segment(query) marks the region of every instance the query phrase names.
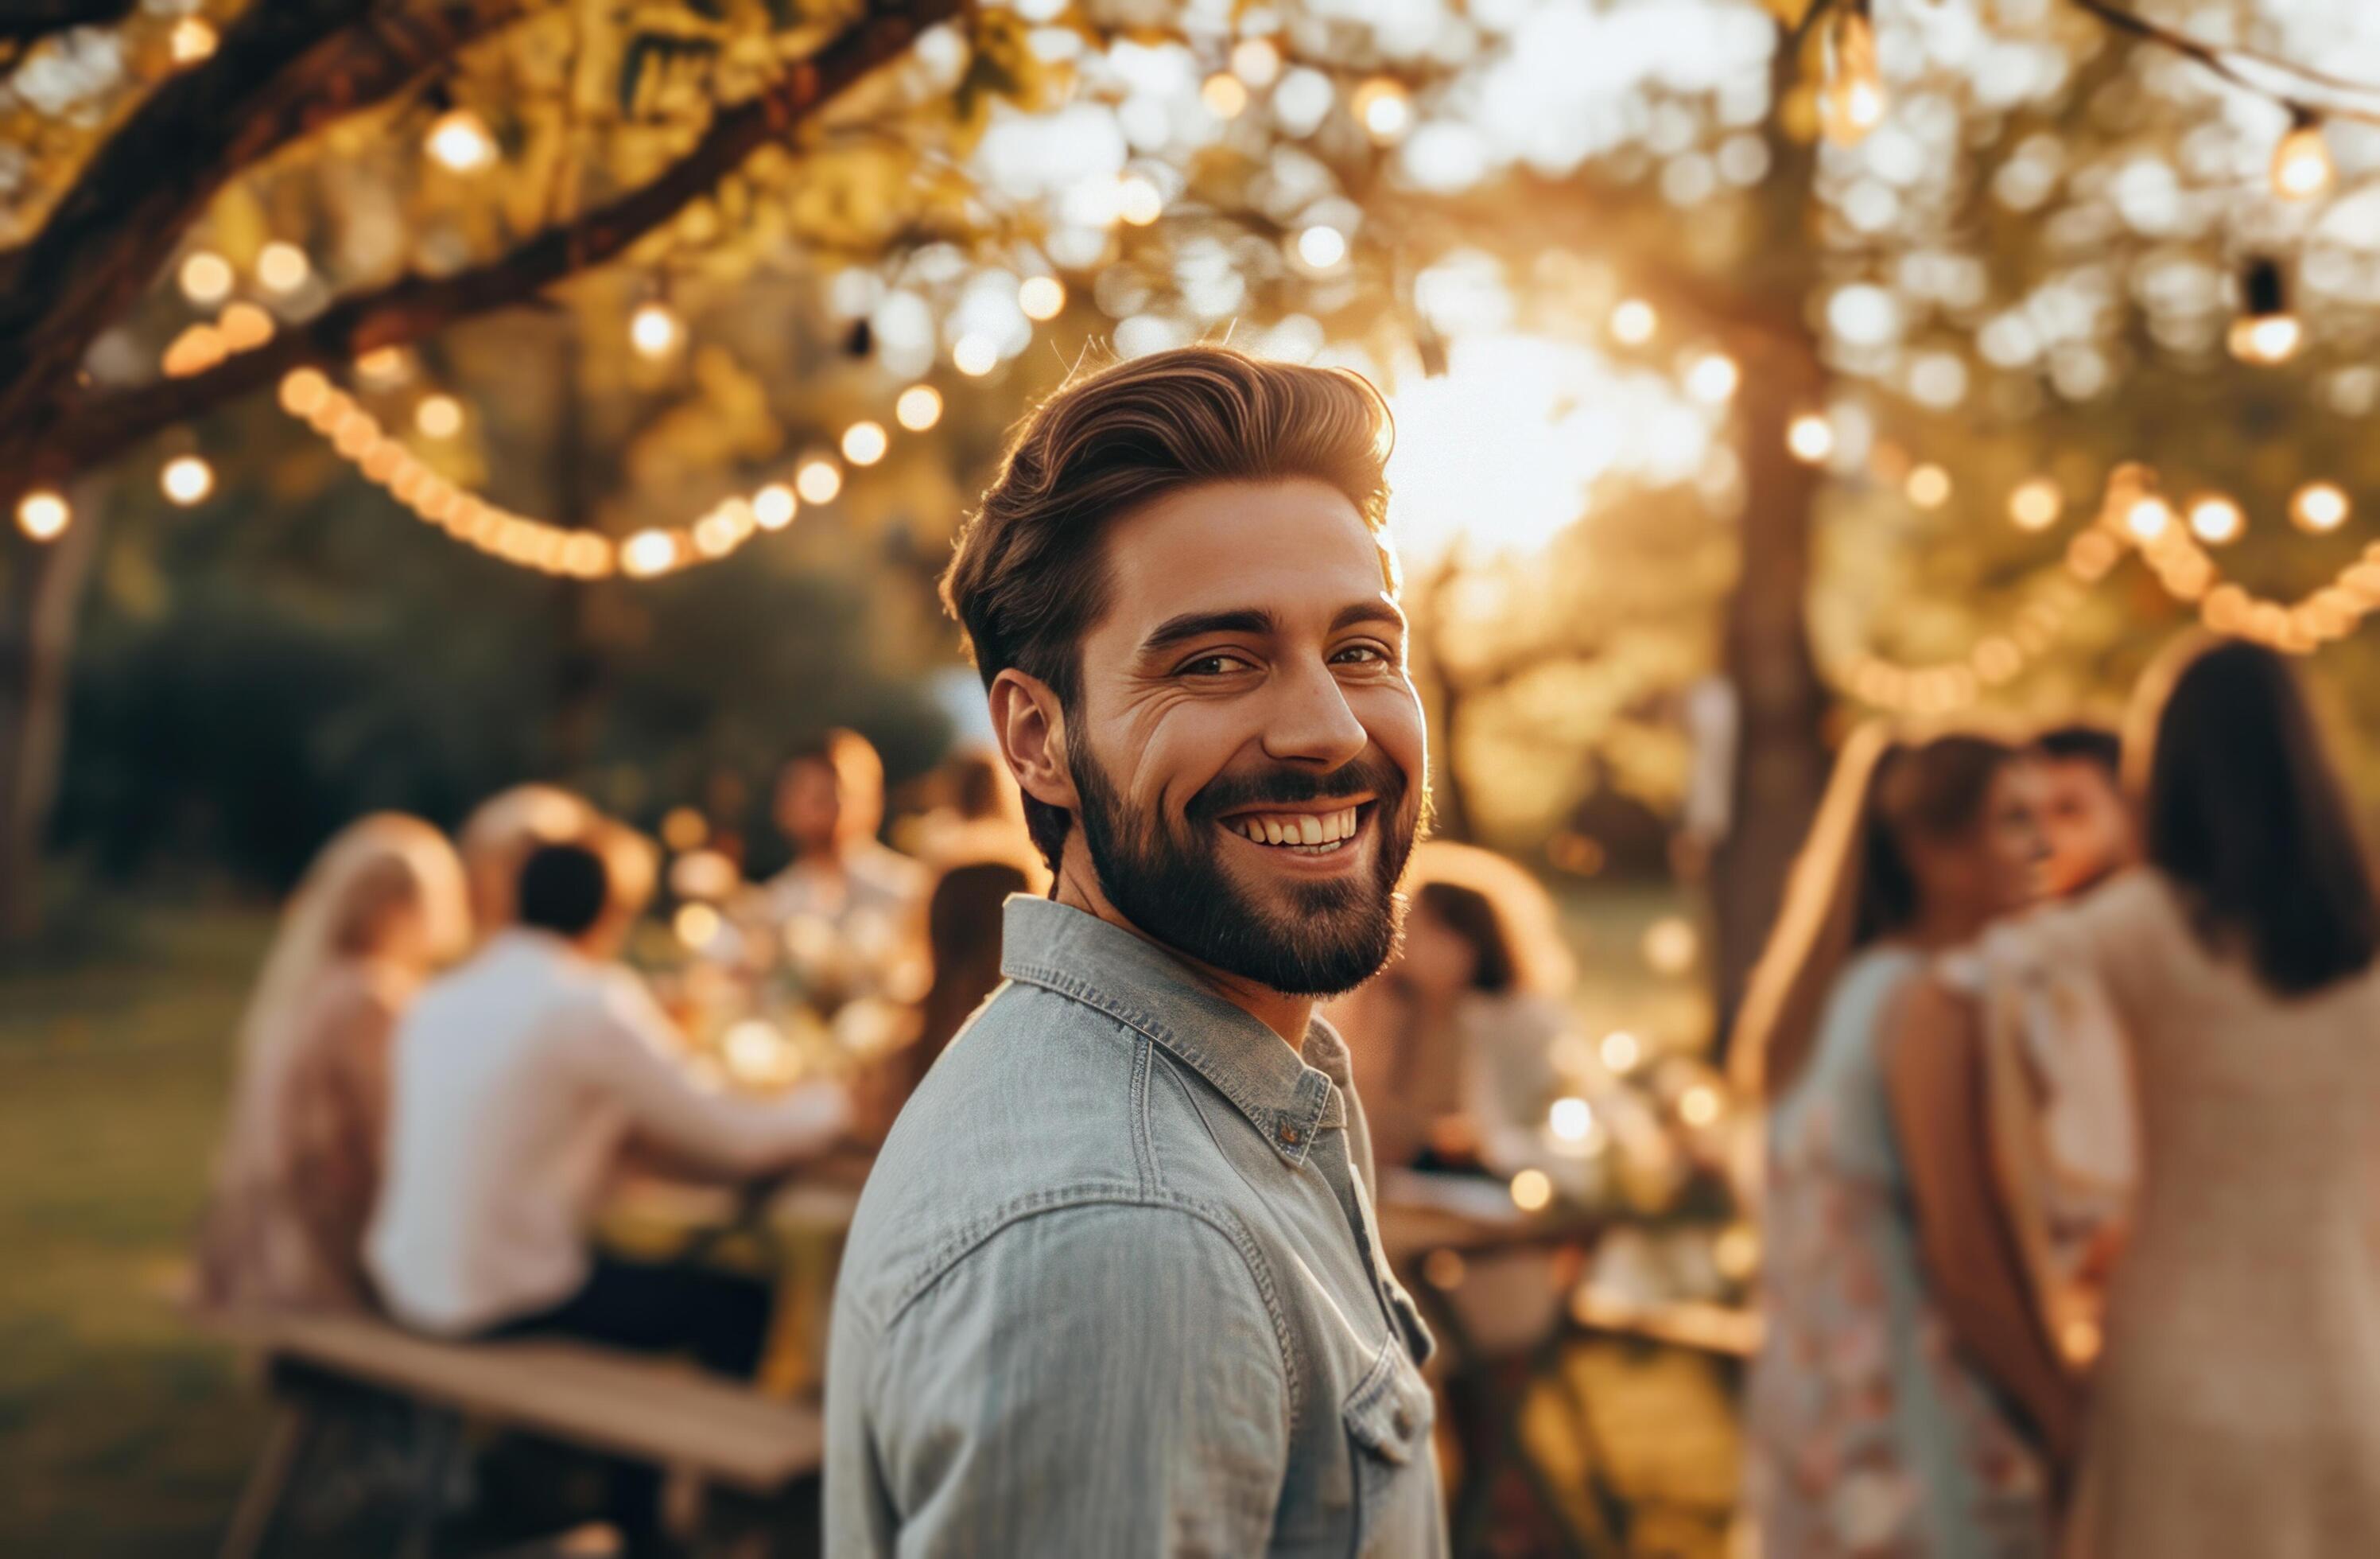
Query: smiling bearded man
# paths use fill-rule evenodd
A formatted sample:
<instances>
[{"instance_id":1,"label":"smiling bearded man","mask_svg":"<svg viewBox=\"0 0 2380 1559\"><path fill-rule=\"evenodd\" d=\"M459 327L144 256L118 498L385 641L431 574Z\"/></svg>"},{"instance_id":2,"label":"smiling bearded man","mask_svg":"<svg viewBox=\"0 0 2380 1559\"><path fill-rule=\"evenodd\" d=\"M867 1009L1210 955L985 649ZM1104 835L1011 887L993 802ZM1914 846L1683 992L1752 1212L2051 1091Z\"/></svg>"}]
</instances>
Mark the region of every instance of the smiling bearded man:
<instances>
[{"instance_id":1,"label":"smiling bearded man","mask_svg":"<svg viewBox=\"0 0 2380 1559\"><path fill-rule=\"evenodd\" d=\"M1421 1321L1385 1263L1373 1209L1370 1149L1342 1044L1313 1007L1378 971L1398 935L1397 883L1424 813L1425 737L1383 526L1389 416L1376 391L1357 376L1200 347L1138 359L1068 386L1026 420L943 583L986 682L993 725L1056 881L1050 900L1011 899L1003 926L1003 985L941 1057L895 1125L860 1202L838 1284L828 1382L827 1551L843 1554L1439 1554L1445 1544Z\"/></svg>"}]
</instances>

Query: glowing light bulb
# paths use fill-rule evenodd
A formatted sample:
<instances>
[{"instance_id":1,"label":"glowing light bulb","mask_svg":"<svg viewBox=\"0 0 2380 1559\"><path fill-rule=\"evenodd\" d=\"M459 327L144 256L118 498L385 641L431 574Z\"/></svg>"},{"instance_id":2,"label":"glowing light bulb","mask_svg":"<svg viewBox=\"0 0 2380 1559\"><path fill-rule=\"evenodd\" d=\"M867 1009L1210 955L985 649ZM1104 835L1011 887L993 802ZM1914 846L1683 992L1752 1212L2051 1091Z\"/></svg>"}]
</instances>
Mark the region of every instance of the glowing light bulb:
<instances>
[{"instance_id":1,"label":"glowing light bulb","mask_svg":"<svg viewBox=\"0 0 2380 1559\"><path fill-rule=\"evenodd\" d=\"M1920 464L1911 471L1905 482L1905 491L1912 503L1922 508L1936 508L1947 502L1953 492L1951 479L1943 468L1935 464Z\"/></svg>"},{"instance_id":2,"label":"glowing light bulb","mask_svg":"<svg viewBox=\"0 0 2380 1559\"><path fill-rule=\"evenodd\" d=\"M772 483L761 489L753 498L752 505L755 522L763 530L771 531L782 530L792 523L798 511L798 502L793 489L782 483Z\"/></svg>"},{"instance_id":3,"label":"glowing light bulb","mask_svg":"<svg viewBox=\"0 0 2380 1559\"><path fill-rule=\"evenodd\" d=\"M1146 226L1156 223L1163 213L1164 199L1157 186L1143 175L1128 175L1119 183L1117 194L1117 213L1123 221L1133 225Z\"/></svg>"},{"instance_id":4,"label":"glowing light bulb","mask_svg":"<svg viewBox=\"0 0 2380 1559\"><path fill-rule=\"evenodd\" d=\"M1357 89L1351 100L1351 109L1358 122L1376 144L1390 145L1401 140L1411 129L1414 115L1410 95L1401 82L1386 77L1371 79Z\"/></svg>"},{"instance_id":5,"label":"glowing light bulb","mask_svg":"<svg viewBox=\"0 0 2380 1559\"><path fill-rule=\"evenodd\" d=\"M1575 1097L1563 1097L1553 1102L1548 1114L1548 1128L1557 1139L1565 1142L1577 1143L1586 1141L1594 1127L1593 1112L1586 1100Z\"/></svg>"},{"instance_id":6,"label":"glowing light bulb","mask_svg":"<svg viewBox=\"0 0 2380 1559\"><path fill-rule=\"evenodd\" d=\"M934 426L940 419L942 409L942 397L931 385L917 384L903 391L895 403L895 417L904 428L913 432L923 432Z\"/></svg>"},{"instance_id":7,"label":"glowing light bulb","mask_svg":"<svg viewBox=\"0 0 2380 1559\"><path fill-rule=\"evenodd\" d=\"M1668 916L1655 921L1645 932L1642 943L1642 951L1647 964L1656 973L1673 978L1686 973L1693 966L1699 953L1699 938L1693 925L1682 917Z\"/></svg>"},{"instance_id":8,"label":"glowing light bulb","mask_svg":"<svg viewBox=\"0 0 2380 1559\"><path fill-rule=\"evenodd\" d=\"M1250 101L1248 86L1236 75L1220 72L1208 77L1201 87L1201 100L1209 112L1223 119L1234 118L1245 110Z\"/></svg>"},{"instance_id":9,"label":"glowing light bulb","mask_svg":"<svg viewBox=\"0 0 2380 1559\"><path fill-rule=\"evenodd\" d=\"M178 284L186 298L194 304L208 306L219 303L228 297L235 282L235 275L230 263L218 253L200 250L188 256L178 271Z\"/></svg>"},{"instance_id":10,"label":"glowing light bulb","mask_svg":"<svg viewBox=\"0 0 2380 1559\"><path fill-rule=\"evenodd\" d=\"M1706 1127L1717 1121L1722 1110L1722 1101L1717 1090L1707 1084L1697 1083L1685 1090L1679 1101L1680 1118L1691 1127Z\"/></svg>"},{"instance_id":11,"label":"glowing light bulb","mask_svg":"<svg viewBox=\"0 0 2380 1559\"><path fill-rule=\"evenodd\" d=\"M658 529L647 529L631 535L619 548L619 565L628 574L640 578L650 578L664 572L675 563L677 553L676 541L667 532Z\"/></svg>"},{"instance_id":12,"label":"glowing light bulb","mask_svg":"<svg viewBox=\"0 0 2380 1559\"><path fill-rule=\"evenodd\" d=\"M325 403L331 392L330 381L319 371L309 367L292 371L282 379L278 391L281 407L291 415L302 418L309 417Z\"/></svg>"},{"instance_id":13,"label":"glowing light bulb","mask_svg":"<svg viewBox=\"0 0 2380 1559\"><path fill-rule=\"evenodd\" d=\"M1819 96L1820 123L1827 137L1840 145L1856 144L1883 121L1888 103L1878 66L1874 28L1864 0L1848 0L1839 6L1827 34L1828 80Z\"/></svg>"},{"instance_id":14,"label":"glowing light bulb","mask_svg":"<svg viewBox=\"0 0 2380 1559\"><path fill-rule=\"evenodd\" d=\"M1328 271L1335 268L1346 260L1348 246L1345 236L1336 228L1324 224L1318 224L1303 229L1296 241L1298 256L1305 264L1317 271Z\"/></svg>"},{"instance_id":15,"label":"glowing light bulb","mask_svg":"<svg viewBox=\"0 0 2380 1559\"><path fill-rule=\"evenodd\" d=\"M461 404L451 396L434 395L426 397L416 407L415 426L426 437L442 440L453 437L461 431L466 418Z\"/></svg>"},{"instance_id":16,"label":"glowing light bulb","mask_svg":"<svg viewBox=\"0 0 2380 1559\"><path fill-rule=\"evenodd\" d=\"M22 533L33 541L45 542L54 540L67 530L72 518L70 507L63 496L54 490L39 489L24 494L16 510L17 523Z\"/></svg>"},{"instance_id":17,"label":"glowing light bulb","mask_svg":"<svg viewBox=\"0 0 2380 1559\"><path fill-rule=\"evenodd\" d=\"M2285 361L2297 351L2302 334L2300 322L2289 308L2287 281L2278 262L2270 257L2259 257L2250 262L2242 275L2243 311L2228 331L2228 343L2232 353L2243 361L2269 365Z\"/></svg>"},{"instance_id":18,"label":"glowing light bulb","mask_svg":"<svg viewBox=\"0 0 2380 1559\"><path fill-rule=\"evenodd\" d=\"M1231 55L1232 71L1251 88L1261 89L1271 84L1280 76L1283 59L1277 45L1267 38L1249 38L1242 41L1233 47Z\"/></svg>"},{"instance_id":19,"label":"glowing light bulb","mask_svg":"<svg viewBox=\"0 0 2380 1559\"><path fill-rule=\"evenodd\" d=\"M451 171L461 174L476 173L493 164L499 149L481 118L470 110L457 107L443 115L433 124L426 136L424 146L431 159Z\"/></svg>"},{"instance_id":20,"label":"glowing light bulb","mask_svg":"<svg viewBox=\"0 0 2380 1559\"><path fill-rule=\"evenodd\" d=\"M2063 509L2063 494L2056 482L2046 477L2036 477L2024 481L2011 492L2009 504L2010 518L2019 529L2030 531L2044 530L2055 524Z\"/></svg>"},{"instance_id":21,"label":"glowing light bulb","mask_svg":"<svg viewBox=\"0 0 2380 1559\"><path fill-rule=\"evenodd\" d=\"M2171 507L2162 497L2152 493L2136 498L2127 508L2124 518L2125 528L2133 538L2143 542L2155 542L2167 533L2173 523L2174 516Z\"/></svg>"},{"instance_id":22,"label":"glowing light bulb","mask_svg":"<svg viewBox=\"0 0 2380 1559\"><path fill-rule=\"evenodd\" d=\"M1509 1191L1515 1207L1524 1212L1532 1212L1541 1211L1550 1204L1552 1197L1552 1185L1548 1176L1539 1169L1523 1169L1511 1181Z\"/></svg>"},{"instance_id":23,"label":"glowing light bulb","mask_svg":"<svg viewBox=\"0 0 2380 1559\"><path fill-rule=\"evenodd\" d=\"M2335 483L2317 481L2301 486L2292 497L2291 513L2301 528L2313 533L2325 533L2338 529L2349 518L2351 506L2348 494Z\"/></svg>"},{"instance_id":24,"label":"glowing light bulb","mask_svg":"<svg viewBox=\"0 0 2380 1559\"><path fill-rule=\"evenodd\" d=\"M839 493L844 481L841 471L830 459L814 457L804 462L796 471L795 487L802 502L815 505L832 503Z\"/></svg>"},{"instance_id":25,"label":"glowing light bulb","mask_svg":"<svg viewBox=\"0 0 2380 1559\"><path fill-rule=\"evenodd\" d=\"M233 352L250 350L268 342L275 332L275 323L269 313L256 304L242 301L230 304L218 319L217 325L225 349Z\"/></svg>"},{"instance_id":26,"label":"glowing light bulb","mask_svg":"<svg viewBox=\"0 0 2380 1559\"><path fill-rule=\"evenodd\" d=\"M680 941L690 949L699 950L705 947L718 935L722 924L719 912L708 904L691 903L680 907L674 920L674 928Z\"/></svg>"},{"instance_id":27,"label":"glowing light bulb","mask_svg":"<svg viewBox=\"0 0 2380 1559\"><path fill-rule=\"evenodd\" d=\"M2293 111L2291 127L2277 143L2269 173L2274 194L2281 200L2295 201L2310 200L2330 189L2337 174L2320 123L2310 112Z\"/></svg>"},{"instance_id":28,"label":"glowing light bulb","mask_svg":"<svg viewBox=\"0 0 2380 1559\"><path fill-rule=\"evenodd\" d=\"M1066 295L1064 285L1053 276L1041 275L1026 278L1019 286L1018 307L1029 318L1038 322L1045 322L1057 316L1064 309Z\"/></svg>"},{"instance_id":29,"label":"glowing light bulb","mask_svg":"<svg viewBox=\"0 0 2380 1559\"><path fill-rule=\"evenodd\" d=\"M1835 436L1830 422L1822 414L1805 413L1792 419L1787 429L1787 445L1791 456L1808 464L1817 464L1827 459L1835 448Z\"/></svg>"},{"instance_id":30,"label":"glowing light bulb","mask_svg":"<svg viewBox=\"0 0 2380 1559\"><path fill-rule=\"evenodd\" d=\"M866 467L874 465L883 458L889 447L888 433L881 424L872 420L864 420L852 424L842 436L841 447L845 459L855 466Z\"/></svg>"},{"instance_id":31,"label":"glowing light bulb","mask_svg":"<svg viewBox=\"0 0 2380 1559\"><path fill-rule=\"evenodd\" d=\"M1639 346L1650 340L1658 329L1658 316L1652 305L1641 299L1631 298L1623 300L1615 307L1609 320L1609 327L1613 337L1623 345Z\"/></svg>"},{"instance_id":32,"label":"glowing light bulb","mask_svg":"<svg viewBox=\"0 0 2380 1559\"><path fill-rule=\"evenodd\" d=\"M2224 544L2236 539L2244 532L2245 516L2240 505L2223 494L2207 494L2195 499L2189 507L2188 515L2191 530L2200 540L2210 544Z\"/></svg>"},{"instance_id":33,"label":"glowing light bulb","mask_svg":"<svg viewBox=\"0 0 2380 1559\"><path fill-rule=\"evenodd\" d=\"M191 506L202 502L214 489L214 475L209 463L198 455L185 455L170 460L162 469L160 479L161 489L168 499L181 506Z\"/></svg>"},{"instance_id":34,"label":"glowing light bulb","mask_svg":"<svg viewBox=\"0 0 2380 1559\"><path fill-rule=\"evenodd\" d=\"M971 377L980 377L990 373L998 365L999 354L996 344L987 335L978 333L969 333L962 335L953 347L953 362L959 371Z\"/></svg>"},{"instance_id":35,"label":"glowing light bulb","mask_svg":"<svg viewBox=\"0 0 2380 1559\"><path fill-rule=\"evenodd\" d=\"M1724 402L1734 395L1740 384L1740 371L1734 360L1724 354L1713 352L1697 358L1688 370L1685 381L1689 395L1705 404L1715 405Z\"/></svg>"},{"instance_id":36,"label":"glowing light bulb","mask_svg":"<svg viewBox=\"0 0 2380 1559\"><path fill-rule=\"evenodd\" d=\"M629 328L630 344L639 354L650 359L659 359L671 353L678 344L681 334L680 321L666 305L656 301L641 304L632 314Z\"/></svg>"},{"instance_id":37,"label":"glowing light bulb","mask_svg":"<svg viewBox=\"0 0 2380 1559\"><path fill-rule=\"evenodd\" d=\"M1598 1048L1598 1054L1605 1067L1615 1073L1624 1073L1633 1068L1642 1058L1642 1044L1636 1035L1625 1030L1616 1030L1605 1035Z\"/></svg>"},{"instance_id":38,"label":"glowing light bulb","mask_svg":"<svg viewBox=\"0 0 2380 1559\"><path fill-rule=\"evenodd\" d=\"M267 289L278 294L293 293L305 285L310 274L310 265L305 251L294 244L276 240L266 245L259 255L257 269L259 279Z\"/></svg>"},{"instance_id":39,"label":"glowing light bulb","mask_svg":"<svg viewBox=\"0 0 2380 1559\"><path fill-rule=\"evenodd\" d=\"M203 18L187 17L176 24L169 36L169 47L174 63L187 65L206 59L215 53L219 41L215 29Z\"/></svg>"}]
</instances>

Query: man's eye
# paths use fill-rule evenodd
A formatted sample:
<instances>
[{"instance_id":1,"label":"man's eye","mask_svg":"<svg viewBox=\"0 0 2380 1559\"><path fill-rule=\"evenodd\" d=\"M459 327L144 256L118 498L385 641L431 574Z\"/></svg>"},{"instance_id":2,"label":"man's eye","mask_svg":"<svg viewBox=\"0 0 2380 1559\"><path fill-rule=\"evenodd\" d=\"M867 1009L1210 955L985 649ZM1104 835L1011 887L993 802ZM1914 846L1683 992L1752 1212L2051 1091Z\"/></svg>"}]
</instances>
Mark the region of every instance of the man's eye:
<instances>
[{"instance_id":1,"label":"man's eye","mask_svg":"<svg viewBox=\"0 0 2380 1559\"><path fill-rule=\"evenodd\" d=\"M1185 664L1181 669L1183 674L1199 676L1213 676L1228 675L1238 670L1246 669L1249 664L1242 657L1233 654L1217 653L1200 657Z\"/></svg>"},{"instance_id":2,"label":"man's eye","mask_svg":"<svg viewBox=\"0 0 2380 1559\"><path fill-rule=\"evenodd\" d=\"M1388 664L1389 656L1379 647L1366 644L1346 646L1332 657L1334 664Z\"/></svg>"}]
</instances>

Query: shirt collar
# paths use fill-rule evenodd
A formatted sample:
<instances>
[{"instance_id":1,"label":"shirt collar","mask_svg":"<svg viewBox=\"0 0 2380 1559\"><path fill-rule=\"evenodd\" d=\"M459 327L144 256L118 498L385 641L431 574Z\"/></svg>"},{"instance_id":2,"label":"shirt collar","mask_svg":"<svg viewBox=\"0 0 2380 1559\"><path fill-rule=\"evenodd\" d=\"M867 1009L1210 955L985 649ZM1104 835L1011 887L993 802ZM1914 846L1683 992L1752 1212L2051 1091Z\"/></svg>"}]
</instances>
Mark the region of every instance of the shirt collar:
<instances>
[{"instance_id":1,"label":"shirt collar","mask_svg":"<svg viewBox=\"0 0 2380 1559\"><path fill-rule=\"evenodd\" d=\"M1301 1061L1272 1029L1203 985L1173 954L1129 931L1070 906L1018 894L1005 901L1002 973L1010 980L1042 987L1102 1012L1139 1031L1201 1076L1233 1103L1282 1158L1302 1165L1319 1129L1345 1127L1346 1054L1339 1038L1318 1019L1309 1028Z\"/></svg>"}]
</instances>

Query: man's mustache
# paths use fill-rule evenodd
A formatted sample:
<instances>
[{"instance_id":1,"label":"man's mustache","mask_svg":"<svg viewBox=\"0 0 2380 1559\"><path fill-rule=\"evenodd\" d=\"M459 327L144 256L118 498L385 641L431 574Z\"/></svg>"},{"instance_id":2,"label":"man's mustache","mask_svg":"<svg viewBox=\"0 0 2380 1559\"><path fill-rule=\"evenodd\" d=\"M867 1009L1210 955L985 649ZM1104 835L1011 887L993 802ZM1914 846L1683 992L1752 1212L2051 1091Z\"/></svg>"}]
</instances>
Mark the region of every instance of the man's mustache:
<instances>
[{"instance_id":1,"label":"man's mustache","mask_svg":"<svg viewBox=\"0 0 2380 1559\"><path fill-rule=\"evenodd\" d=\"M1295 805L1369 795L1375 798L1391 813L1398 810L1407 786L1403 772L1383 756L1368 752L1325 774L1286 766L1256 773L1220 776L1193 797L1184 810L1191 821L1210 821L1226 812L1268 804Z\"/></svg>"}]
</instances>

